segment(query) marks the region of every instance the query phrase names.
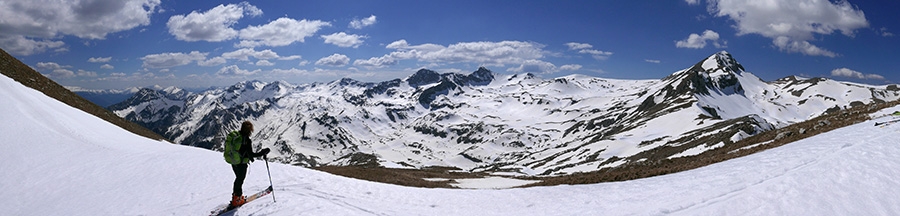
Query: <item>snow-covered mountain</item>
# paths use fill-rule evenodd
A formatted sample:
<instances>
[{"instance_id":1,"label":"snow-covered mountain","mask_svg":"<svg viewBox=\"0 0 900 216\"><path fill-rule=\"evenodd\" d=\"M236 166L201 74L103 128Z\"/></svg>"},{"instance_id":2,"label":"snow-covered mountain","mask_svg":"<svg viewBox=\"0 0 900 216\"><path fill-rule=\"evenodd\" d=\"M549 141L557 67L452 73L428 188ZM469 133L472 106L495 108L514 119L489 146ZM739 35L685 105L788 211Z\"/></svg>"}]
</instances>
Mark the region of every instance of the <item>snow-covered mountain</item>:
<instances>
[{"instance_id":1,"label":"snow-covered mountain","mask_svg":"<svg viewBox=\"0 0 900 216\"><path fill-rule=\"evenodd\" d=\"M75 86L66 86L65 88L94 103L103 107L108 107L115 104L120 103L130 98L143 89L158 90L165 92L178 91L192 91L199 92L206 89L199 89L187 90L175 87L164 87L157 85L141 88L137 87L133 87L121 89L87 89Z\"/></svg>"},{"instance_id":2,"label":"snow-covered mountain","mask_svg":"<svg viewBox=\"0 0 900 216\"><path fill-rule=\"evenodd\" d=\"M589 171L630 163L693 155L722 146L752 135L807 120L833 110L864 104L899 99L900 91L896 85L874 86L816 78L789 77L767 83L750 73L728 53L723 51L712 55L685 69L658 80L618 80L577 75L548 79L538 78L531 74L497 75L483 67L467 75L422 69L407 78L375 83L368 83L347 79L326 83L295 85L284 82L245 81L230 87L195 94L167 91L143 90L130 99L112 107L118 115L143 124L177 143L207 148L218 149L228 131L237 129L240 121L251 120L258 128L253 138L258 147L271 147L277 159L283 162L310 166L378 163L390 167L450 166L472 171L508 172L523 175L552 175ZM649 155L639 153L667 148Z\"/></svg>"},{"instance_id":3,"label":"snow-covered mountain","mask_svg":"<svg viewBox=\"0 0 900 216\"><path fill-rule=\"evenodd\" d=\"M269 186L268 172L275 189L273 194L245 205L232 215L622 215L890 215L900 212L900 181L896 176L900 175L900 146L895 143L900 124L873 128L872 122L888 120L878 119L839 129L773 149L684 172L635 180L595 184L489 190L442 189L415 188L350 179L300 167L273 163L269 166L259 161L251 164L244 186L244 191L257 191ZM0 165L0 198L0 212L6 215L205 215L216 206L229 202L234 175L219 152L170 144L137 136L92 115L71 107L4 76L0 77L0 118L8 123L0 124L0 158L5 159ZM476 184L487 179L459 179L460 183ZM892 107L872 116L898 111L900 107Z\"/></svg>"}]
</instances>

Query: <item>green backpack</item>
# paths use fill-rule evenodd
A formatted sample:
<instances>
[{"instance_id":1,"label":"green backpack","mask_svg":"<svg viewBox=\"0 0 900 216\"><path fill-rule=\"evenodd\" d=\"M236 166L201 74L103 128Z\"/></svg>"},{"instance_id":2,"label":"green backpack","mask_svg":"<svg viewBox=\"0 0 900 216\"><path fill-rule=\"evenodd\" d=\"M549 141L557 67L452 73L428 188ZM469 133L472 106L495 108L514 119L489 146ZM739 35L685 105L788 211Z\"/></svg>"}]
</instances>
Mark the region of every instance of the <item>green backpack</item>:
<instances>
[{"instance_id":1,"label":"green backpack","mask_svg":"<svg viewBox=\"0 0 900 216\"><path fill-rule=\"evenodd\" d=\"M240 153L240 149L242 144L242 137L238 131L233 131L227 135L225 143L224 157L226 162L233 165L238 164L245 164L249 162L249 158L245 158L241 157Z\"/></svg>"}]
</instances>

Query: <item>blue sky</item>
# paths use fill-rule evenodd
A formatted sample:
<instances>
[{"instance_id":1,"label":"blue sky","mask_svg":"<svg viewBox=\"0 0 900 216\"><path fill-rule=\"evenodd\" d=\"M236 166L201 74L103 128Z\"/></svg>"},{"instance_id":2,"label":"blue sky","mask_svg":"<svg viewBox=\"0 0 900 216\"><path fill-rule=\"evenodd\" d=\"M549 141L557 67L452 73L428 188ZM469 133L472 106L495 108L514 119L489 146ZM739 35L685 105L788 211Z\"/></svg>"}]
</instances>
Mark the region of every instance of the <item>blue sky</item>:
<instances>
[{"instance_id":1,"label":"blue sky","mask_svg":"<svg viewBox=\"0 0 900 216\"><path fill-rule=\"evenodd\" d=\"M880 85L900 82L900 35L900 16L896 12L899 1L850 1L804 0L764 1L733 0L607 1L246 1L92 0L52 2L43 0L13 0L0 2L0 47L47 76L64 85L95 89L135 87L155 85L189 87L227 86L243 80L285 80L292 83L328 82L346 77L364 81L376 82L405 77L422 68L445 72L469 73L482 65L498 74L533 73L546 78L576 74L619 79L658 79L685 68L718 51L727 50L750 71L767 82L790 75L818 77Z\"/></svg>"}]
</instances>

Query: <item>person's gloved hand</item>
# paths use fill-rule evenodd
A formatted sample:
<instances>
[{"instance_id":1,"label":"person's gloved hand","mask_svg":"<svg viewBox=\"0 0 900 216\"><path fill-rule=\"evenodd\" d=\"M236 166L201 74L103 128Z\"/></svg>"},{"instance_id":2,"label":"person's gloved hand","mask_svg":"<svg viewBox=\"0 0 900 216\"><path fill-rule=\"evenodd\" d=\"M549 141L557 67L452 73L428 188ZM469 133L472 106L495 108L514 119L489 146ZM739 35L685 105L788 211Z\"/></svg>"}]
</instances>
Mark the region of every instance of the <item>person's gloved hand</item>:
<instances>
[{"instance_id":1,"label":"person's gloved hand","mask_svg":"<svg viewBox=\"0 0 900 216\"><path fill-rule=\"evenodd\" d=\"M263 149L259 151L258 155L261 156L265 157L269 152L270 154L270 149L268 148L263 148Z\"/></svg>"}]
</instances>

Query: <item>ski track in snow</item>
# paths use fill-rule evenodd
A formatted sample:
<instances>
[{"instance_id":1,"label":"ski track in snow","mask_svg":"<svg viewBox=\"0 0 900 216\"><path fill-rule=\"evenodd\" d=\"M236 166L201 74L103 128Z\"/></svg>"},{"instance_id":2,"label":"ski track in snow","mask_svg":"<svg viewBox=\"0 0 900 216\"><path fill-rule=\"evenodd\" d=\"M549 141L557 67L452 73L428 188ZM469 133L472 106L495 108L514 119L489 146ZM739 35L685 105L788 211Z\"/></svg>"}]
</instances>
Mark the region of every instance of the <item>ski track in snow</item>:
<instances>
[{"instance_id":1,"label":"ski track in snow","mask_svg":"<svg viewBox=\"0 0 900 216\"><path fill-rule=\"evenodd\" d=\"M435 189L404 187L341 177L300 167L270 163L275 189L274 193L241 207L234 215L891 215L900 212L900 169L900 147L896 140L900 124L893 124L883 128L872 126L873 121L867 121L755 154L679 173L622 182L494 190ZM0 213L7 215L206 215L215 207L229 201L233 173L218 152L149 140L129 133L94 117L49 98L6 77L0 78L0 118L9 122L0 125L1 150L0 179ZM264 189L269 183L264 162L252 162L243 190L250 193Z\"/></svg>"}]
</instances>

